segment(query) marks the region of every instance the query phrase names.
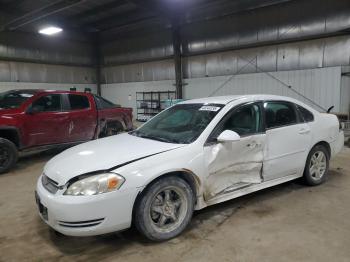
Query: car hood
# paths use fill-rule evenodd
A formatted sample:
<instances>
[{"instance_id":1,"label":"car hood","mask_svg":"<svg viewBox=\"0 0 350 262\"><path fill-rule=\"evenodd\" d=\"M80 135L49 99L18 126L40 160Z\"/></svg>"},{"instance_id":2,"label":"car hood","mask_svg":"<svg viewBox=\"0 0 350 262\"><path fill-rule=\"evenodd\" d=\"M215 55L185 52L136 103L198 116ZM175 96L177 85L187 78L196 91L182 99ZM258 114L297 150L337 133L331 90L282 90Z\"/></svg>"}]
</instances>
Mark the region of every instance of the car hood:
<instances>
[{"instance_id":1,"label":"car hood","mask_svg":"<svg viewBox=\"0 0 350 262\"><path fill-rule=\"evenodd\" d=\"M48 177L57 182L60 186L65 184L72 178L84 174L96 171L108 170L149 156L178 148L184 146L183 144L178 144L166 143L134 136L125 133L118 135L109 137L88 142L71 148L57 155L48 162L44 168L44 172Z\"/></svg>"}]
</instances>

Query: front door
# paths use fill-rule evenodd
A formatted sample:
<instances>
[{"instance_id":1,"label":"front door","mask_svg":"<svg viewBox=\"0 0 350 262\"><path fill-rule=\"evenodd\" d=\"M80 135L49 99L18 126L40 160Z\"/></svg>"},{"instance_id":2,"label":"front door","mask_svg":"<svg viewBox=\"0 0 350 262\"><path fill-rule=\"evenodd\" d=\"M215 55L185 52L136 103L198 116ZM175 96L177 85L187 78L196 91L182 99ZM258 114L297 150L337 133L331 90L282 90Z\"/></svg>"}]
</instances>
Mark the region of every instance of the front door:
<instances>
[{"instance_id":1,"label":"front door","mask_svg":"<svg viewBox=\"0 0 350 262\"><path fill-rule=\"evenodd\" d=\"M263 172L264 178L266 181L275 179L290 175L294 175L301 174L303 170L308 153L311 137L310 129L307 123L304 123L299 117L295 107L293 103L282 101L273 101L269 102L265 102L264 105L266 124L266 149Z\"/></svg>"},{"instance_id":2,"label":"front door","mask_svg":"<svg viewBox=\"0 0 350 262\"><path fill-rule=\"evenodd\" d=\"M31 113L25 115L24 129L28 138L29 144L26 146L34 146L52 144L62 143L66 142L67 136L69 113L62 111L62 98L60 94L48 94L40 97L31 104Z\"/></svg>"},{"instance_id":3,"label":"front door","mask_svg":"<svg viewBox=\"0 0 350 262\"><path fill-rule=\"evenodd\" d=\"M226 194L245 187L262 182L262 170L265 140L265 135L262 131L262 111L260 103L249 103L235 108L228 113L217 126L209 137L204 149L205 159L208 171L208 176L206 180L205 191L205 199L208 200L215 197ZM215 140L224 130L231 130L239 134L241 137L239 141L220 143Z\"/></svg>"}]
</instances>

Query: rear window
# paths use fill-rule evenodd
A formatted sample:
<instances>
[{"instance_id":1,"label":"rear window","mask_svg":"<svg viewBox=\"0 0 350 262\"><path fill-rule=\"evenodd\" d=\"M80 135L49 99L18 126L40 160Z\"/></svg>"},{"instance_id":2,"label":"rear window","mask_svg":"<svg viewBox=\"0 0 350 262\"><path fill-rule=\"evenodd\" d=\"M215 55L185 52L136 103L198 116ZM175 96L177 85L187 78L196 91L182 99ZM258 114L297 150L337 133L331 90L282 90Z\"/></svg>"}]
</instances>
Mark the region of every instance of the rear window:
<instances>
[{"instance_id":1,"label":"rear window","mask_svg":"<svg viewBox=\"0 0 350 262\"><path fill-rule=\"evenodd\" d=\"M303 118L305 122L312 122L314 120L314 116L313 115L310 111L306 109L301 106L297 105L297 107L302 116L302 118Z\"/></svg>"},{"instance_id":2,"label":"rear window","mask_svg":"<svg viewBox=\"0 0 350 262\"><path fill-rule=\"evenodd\" d=\"M96 96L94 96L96 102L97 108L100 109L105 109L118 107L118 106L107 100L99 96L94 95Z\"/></svg>"},{"instance_id":3,"label":"rear window","mask_svg":"<svg viewBox=\"0 0 350 262\"><path fill-rule=\"evenodd\" d=\"M69 93L68 97L70 105L71 110L73 110L86 109L90 107L89 101L87 97L82 95L70 94Z\"/></svg>"}]
</instances>

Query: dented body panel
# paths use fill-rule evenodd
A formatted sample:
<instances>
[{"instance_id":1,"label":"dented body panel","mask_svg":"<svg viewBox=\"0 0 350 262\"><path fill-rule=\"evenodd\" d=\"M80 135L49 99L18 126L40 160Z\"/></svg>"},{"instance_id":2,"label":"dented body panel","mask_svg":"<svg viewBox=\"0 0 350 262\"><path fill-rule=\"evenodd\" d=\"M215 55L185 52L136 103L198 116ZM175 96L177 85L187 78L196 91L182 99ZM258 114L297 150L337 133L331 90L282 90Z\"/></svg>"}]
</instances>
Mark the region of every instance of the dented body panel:
<instances>
[{"instance_id":1,"label":"dented body panel","mask_svg":"<svg viewBox=\"0 0 350 262\"><path fill-rule=\"evenodd\" d=\"M335 116L328 114L322 114L294 99L285 97L266 95L249 95L245 96L231 96L190 100L179 104L219 104L223 106L194 142L186 144L168 143L140 137L135 137L131 134L118 135L114 138L106 138L84 144L66 151L57 156L45 166L45 175L54 180L59 181L59 186L66 187L69 180L74 179L78 176L102 170L117 173L125 178L125 182L117 192L107 193L96 197L103 198L107 201L112 198L114 203L118 204L117 194L129 194L133 199L121 210L111 211L107 204L104 215L99 214L107 219L113 213L113 218L118 217L113 212L123 214L122 224L117 219L113 219L113 225L109 224L107 230L102 224L86 232L74 228L74 232L66 228L62 232L73 235L94 235L128 228L131 224L133 207L135 198L154 180L164 175L181 173L186 176L190 176L195 183L196 203L195 209L199 209L295 179L302 176L308 154L316 144L323 143L329 147L331 158L340 151L344 143L344 135L339 129L339 123ZM210 139L214 130L225 116L237 107L254 102L259 102L261 107L265 101L284 101L304 107L313 114L313 121L305 122L298 118L298 123L269 129L265 125L254 134L242 135L238 141L232 141L220 142ZM53 208L55 204L50 204L56 197L60 197L60 209L64 209L65 197L62 190L54 196L38 185L38 194L42 200ZM85 204L81 221L88 219L95 219L93 211L87 215ZM70 221L69 213L66 218L60 217L61 220ZM88 196L85 201L91 201L95 196ZM200 110L215 110L212 108L204 107ZM84 202L85 196L80 196L79 201ZM78 214L80 206L76 204L75 209ZM57 230L61 230L58 226L49 224ZM265 122L265 114L261 118ZM80 220L75 214L74 219ZM67 203L69 207L69 198L67 197Z\"/></svg>"}]
</instances>

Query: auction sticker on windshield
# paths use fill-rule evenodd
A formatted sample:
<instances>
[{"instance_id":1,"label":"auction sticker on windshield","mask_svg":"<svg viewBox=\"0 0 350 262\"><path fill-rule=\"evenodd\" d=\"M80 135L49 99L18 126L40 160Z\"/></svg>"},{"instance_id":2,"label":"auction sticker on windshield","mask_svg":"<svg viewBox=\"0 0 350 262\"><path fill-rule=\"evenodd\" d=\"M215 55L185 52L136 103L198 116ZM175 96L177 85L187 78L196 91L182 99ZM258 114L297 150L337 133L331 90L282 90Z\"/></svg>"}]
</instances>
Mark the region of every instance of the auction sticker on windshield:
<instances>
[{"instance_id":1,"label":"auction sticker on windshield","mask_svg":"<svg viewBox=\"0 0 350 262\"><path fill-rule=\"evenodd\" d=\"M221 109L219 108L221 107L210 106L203 106L198 110L201 111L209 111L216 112Z\"/></svg>"}]
</instances>

